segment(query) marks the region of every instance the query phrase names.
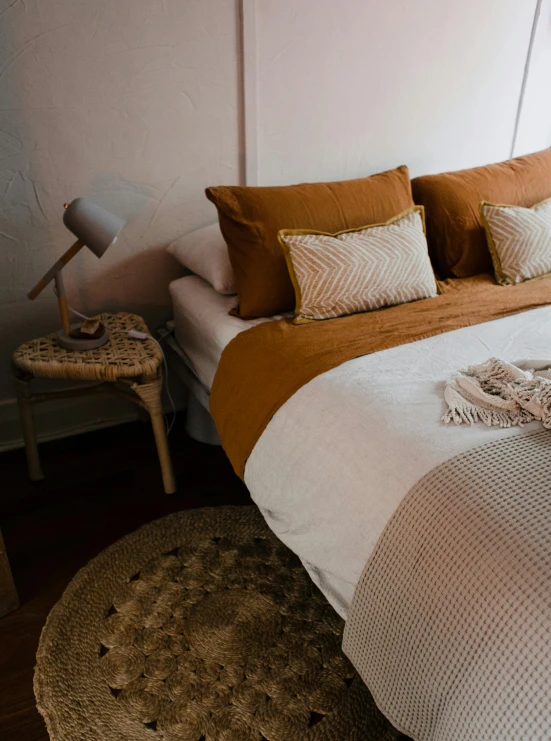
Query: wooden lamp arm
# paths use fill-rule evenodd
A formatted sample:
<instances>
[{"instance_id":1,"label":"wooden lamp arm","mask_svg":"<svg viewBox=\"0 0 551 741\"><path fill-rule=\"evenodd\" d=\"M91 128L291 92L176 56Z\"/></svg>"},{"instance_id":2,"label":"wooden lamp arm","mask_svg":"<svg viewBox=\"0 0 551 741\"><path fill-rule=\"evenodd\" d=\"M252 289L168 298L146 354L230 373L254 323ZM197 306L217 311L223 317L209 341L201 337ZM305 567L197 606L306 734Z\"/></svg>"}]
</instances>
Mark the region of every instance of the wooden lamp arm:
<instances>
[{"instance_id":1,"label":"wooden lamp arm","mask_svg":"<svg viewBox=\"0 0 551 741\"><path fill-rule=\"evenodd\" d=\"M55 276L55 286L63 329L63 332L66 337L70 336L71 331L69 317L69 311L66 298L63 280L62 271L60 270Z\"/></svg>"},{"instance_id":2,"label":"wooden lamp arm","mask_svg":"<svg viewBox=\"0 0 551 741\"><path fill-rule=\"evenodd\" d=\"M78 239L62 256L33 288L28 294L28 298L32 300L36 298L42 291L55 277L59 272L78 252L85 244Z\"/></svg>"}]
</instances>

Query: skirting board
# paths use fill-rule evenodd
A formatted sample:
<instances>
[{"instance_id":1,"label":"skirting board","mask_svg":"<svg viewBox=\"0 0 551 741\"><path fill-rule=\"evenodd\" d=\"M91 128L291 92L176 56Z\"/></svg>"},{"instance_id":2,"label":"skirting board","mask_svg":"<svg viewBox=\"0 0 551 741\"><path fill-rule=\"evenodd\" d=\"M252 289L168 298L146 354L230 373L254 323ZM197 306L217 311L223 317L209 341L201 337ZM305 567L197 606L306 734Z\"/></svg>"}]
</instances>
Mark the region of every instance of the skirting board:
<instances>
[{"instance_id":1,"label":"skirting board","mask_svg":"<svg viewBox=\"0 0 551 741\"><path fill-rule=\"evenodd\" d=\"M138 419L138 409L132 404L110 395L97 395L71 399L70 403L63 399L35 404L33 408L38 442L43 442L131 421ZM22 447L23 442L19 419L17 403L14 398L0 402L0 452Z\"/></svg>"}]
</instances>

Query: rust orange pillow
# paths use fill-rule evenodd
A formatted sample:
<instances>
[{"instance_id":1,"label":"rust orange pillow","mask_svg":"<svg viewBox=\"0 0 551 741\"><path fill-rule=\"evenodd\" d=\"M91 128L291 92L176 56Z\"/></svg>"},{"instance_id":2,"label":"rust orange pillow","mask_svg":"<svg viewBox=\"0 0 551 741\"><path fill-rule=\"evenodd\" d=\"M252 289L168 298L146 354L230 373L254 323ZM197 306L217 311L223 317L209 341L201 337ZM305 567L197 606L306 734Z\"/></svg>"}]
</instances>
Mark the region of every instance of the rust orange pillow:
<instances>
[{"instance_id":1,"label":"rust orange pillow","mask_svg":"<svg viewBox=\"0 0 551 741\"><path fill-rule=\"evenodd\" d=\"M414 205L411 193L411 184L407 167L401 167L365 178L331 183L310 183L288 186L256 187L224 186L207 188L206 196L217 207L222 234L227 243L234 274L239 303L236 314L244 319L270 315L295 309L295 296L283 250L278 240L278 232L282 229L309 229L332 233L384 222Z\"/></svg>"},{"instance_id":2,"label":"rust orange pillow","mask_svg":"<svg viewBox=\"0 0 551 741\"><path fill-rule=\"evenodd\" d=\"M486 272L493 272L493 267L479 210L481 201L510 204L514 206L529 207L551 197L551 148L539 152L496 164L453 172L418 177L411 181L415 203L425 207L427 236L430 255L439 277L467 277Z\"/></svg>"}]
</instances>

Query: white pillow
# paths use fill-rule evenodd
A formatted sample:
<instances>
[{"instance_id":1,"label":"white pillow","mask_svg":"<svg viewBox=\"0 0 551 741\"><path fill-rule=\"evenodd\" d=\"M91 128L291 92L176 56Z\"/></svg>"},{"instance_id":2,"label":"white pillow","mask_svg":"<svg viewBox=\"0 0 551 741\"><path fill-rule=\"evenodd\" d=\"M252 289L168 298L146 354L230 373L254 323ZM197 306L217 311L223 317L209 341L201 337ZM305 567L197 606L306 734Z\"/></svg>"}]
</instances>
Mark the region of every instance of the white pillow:
<instances>
[{"instance_id":1,"label":"white pillow","mask_svg":"<svg viewBox=\"0 0 551 741\"><path fill-rule=\"evenodd\" d=\"M229 258L227 245L223 237L218 223L191 232L183 236L168 246L168 252L175 257L178 261L192 272L206 280L221 294L236 294L236 290L233 270Z\"/></svg>"}]
</instances>

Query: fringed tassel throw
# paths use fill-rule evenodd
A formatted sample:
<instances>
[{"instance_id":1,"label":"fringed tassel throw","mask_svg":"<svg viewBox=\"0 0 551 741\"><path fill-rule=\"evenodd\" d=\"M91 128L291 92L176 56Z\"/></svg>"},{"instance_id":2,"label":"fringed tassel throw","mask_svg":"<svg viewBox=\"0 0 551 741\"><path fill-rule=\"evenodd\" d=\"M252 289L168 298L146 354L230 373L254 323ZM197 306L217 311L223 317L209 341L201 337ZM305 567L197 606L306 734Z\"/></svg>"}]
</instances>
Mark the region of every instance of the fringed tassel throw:
<instances>
[{"instance_id":1,"label":"fringed tassel throw","mask_svg":"<svg viewBox=\"0 0 551 741\"><path fill-rule=\"evenodd\" d=\"M522 360L515 364L511 364L496 358L491 358L484 363L467 367L457 372L446 384L444 396L448 409L442 420L447 424L451 422L458 425L463 423L472 424L479 421L489 426L497 426L505 428L513 426L521 426L533 420L541 420L544 427L551 428L551 360Z\"/></svg>"}]
</instances>

